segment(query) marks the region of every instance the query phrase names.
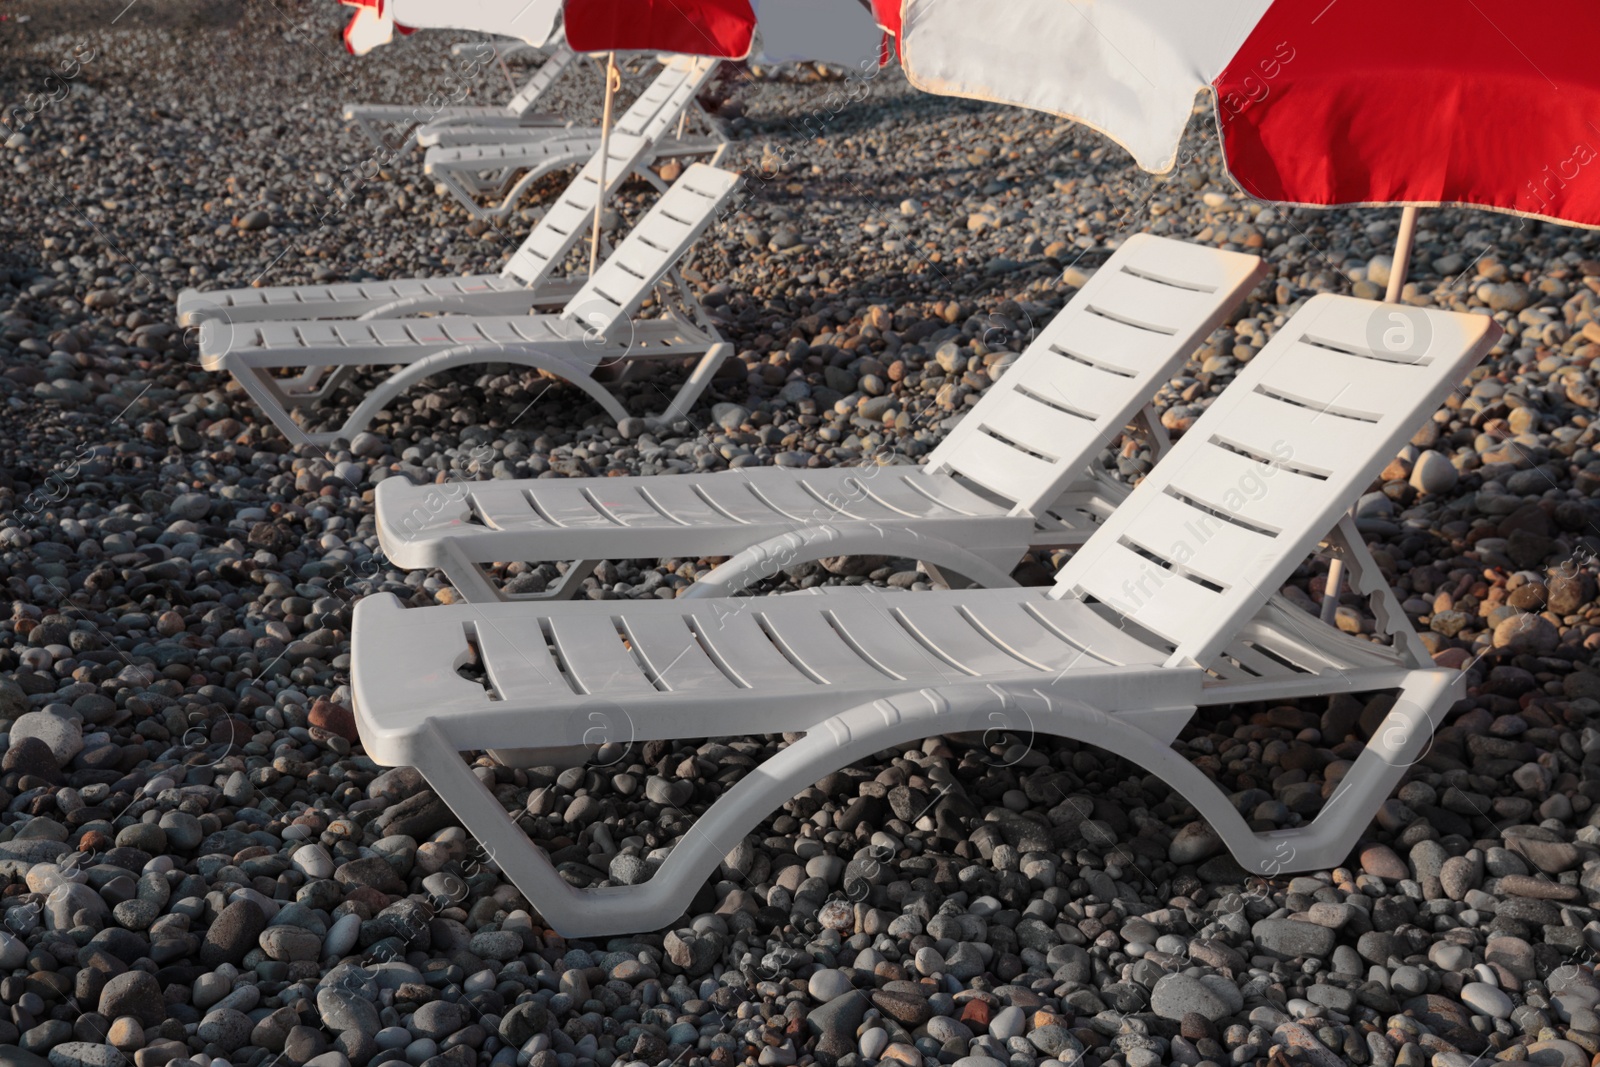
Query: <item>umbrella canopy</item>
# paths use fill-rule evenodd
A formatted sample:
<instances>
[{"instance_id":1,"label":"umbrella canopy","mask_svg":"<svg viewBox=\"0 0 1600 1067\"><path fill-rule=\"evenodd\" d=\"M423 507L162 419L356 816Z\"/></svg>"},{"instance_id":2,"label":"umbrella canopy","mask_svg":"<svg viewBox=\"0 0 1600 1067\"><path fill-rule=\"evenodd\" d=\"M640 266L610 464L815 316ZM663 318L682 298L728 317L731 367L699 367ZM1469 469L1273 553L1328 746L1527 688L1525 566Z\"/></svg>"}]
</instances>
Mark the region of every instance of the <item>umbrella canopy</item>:
<instances>
[{"instance_id":1,"label":"umbrella canopy","mask_svg":"<svg viewBox=\"0 0 1600 1067\"><path fill-rule=\"evenodd\" d=\"M338 0L342 4L356 9L344 33L345 48L353 54L361 55L378 46L389 43L395 31L407 35L417 28L469 30L520 39L536 47L546 44L556 33L561 7L560 0L473 0L471 4L443 3L438 0Z\"/></svg>"},{"instance_id":2,"label":"umbrella canopy","mask_svg":"<svg viewBox=\"0 0 1600 1067\"><path fill-rule=\"evenodd\" d=\"M759 44L759 56L773 62L807 60L846 65L877 63L881 34L864 0L477 0L466 4L450 0L339 0L358 9L345 33L347 47L358 55L390 40L395 29L452 28L516 37L536 46L548 42L559 20L571 47L580 52L649 51L745 60Z\"/></svg>"},{"instance_id":3,"label":"umbrella canopy","mask_svg":"<svg viewBox=\"0 0 1600 1067\"><path fill-rule=\"evenodd\" d=\"M874 0L877 17L895 38L909 80L924 91L1035 107L1089 125L1126 147L1140 166L1158 174L1176 166L1179 144L1199 90L1211 88L1226 166L1243 191L1260 198L1302 204L1465 204L1587 226L1600 226L1600 69L1593 46L1600 37L1600 4L1590 0L1552 0L1531 20L1526 4L1495 0L1147 0Z\"/></svg>"}]
</instances>

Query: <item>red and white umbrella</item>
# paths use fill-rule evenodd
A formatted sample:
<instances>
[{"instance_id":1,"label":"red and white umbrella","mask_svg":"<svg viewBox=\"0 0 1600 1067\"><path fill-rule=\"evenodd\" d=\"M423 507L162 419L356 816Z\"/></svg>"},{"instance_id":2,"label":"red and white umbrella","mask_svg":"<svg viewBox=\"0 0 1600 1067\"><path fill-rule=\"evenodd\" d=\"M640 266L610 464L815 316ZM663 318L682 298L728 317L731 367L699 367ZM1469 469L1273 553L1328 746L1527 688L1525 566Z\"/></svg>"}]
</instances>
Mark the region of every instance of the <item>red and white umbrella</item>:
<instances>
[{"instance_id":1,"label":"red and white umbrella","mask_svg":"<svg viewBox=\"0 0 1600 1067\"><path fill-rule=\"evenodd\" d=\"M1124 146L1143 169L1159 173L1173 169L1197 91L1210 89L1226 168L1243 191L1256 198L1305 205L1466 205L1600 228L1600 1L1553 0L1536 8L1508 0L1060 0L873 0L880 23L894 35L908 80L924 91L1031 107L1085 123ZM1405 269L1400 248L1394 270L1395 294ZM1407 211L1401 241L1408 240L1415 211Z\"/></svg>"},{"instance_id":2,"label":"red and white umbrella","mask_svg":"<svg viewBox=\"0 0 1600 1067\"><path fill-rule=\"evenodd\" d=\"M806 60L853 66L877 63L882 35L865 0L474 0L470 3L440 0L339 0L357 10L345 32L346 47L358 55L392 39L393 32L424 28L469 30L514 37L540 47L552 38L559 22L571 47L581 52L646 51L709 56L740 60L756 54L771 62Z\"/></svg>"}]
</instances>

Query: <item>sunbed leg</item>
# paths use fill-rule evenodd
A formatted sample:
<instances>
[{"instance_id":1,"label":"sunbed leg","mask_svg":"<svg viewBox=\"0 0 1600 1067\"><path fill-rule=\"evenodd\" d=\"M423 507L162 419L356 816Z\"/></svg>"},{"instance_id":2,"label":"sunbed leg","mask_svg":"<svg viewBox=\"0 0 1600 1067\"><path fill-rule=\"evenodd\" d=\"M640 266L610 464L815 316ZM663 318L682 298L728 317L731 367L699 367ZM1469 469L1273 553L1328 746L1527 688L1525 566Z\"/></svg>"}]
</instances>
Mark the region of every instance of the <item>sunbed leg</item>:
<instances>
[{"instance_id":1,"label":"sunbed leg","mask_svg":"<svg viewBox=\"0 0 1600 1067\"><path fill-rule=\"evenodd\" d=\"M464 600L471 603L491 603L507 599L500 589L491 582L479 564L465 556L459 538L445 538L439 544L447 558L440 561L440 567L451 584Z\"/></svg>"},{"instance_id":2,"label":"sunbed leg","mask_svg":"<svg viewBox=\"0 0 1600 1067\"><path fill-rule=\"evenodd\" d=\"M702 357L666 410L653 421L668 426L685 415L709 383L722 363L733 351L732 343L722 342L712 346Z\"/></svg>"},{"instance_id":3,"label":"sunbed leg","mask_svg":"<svg viewBox=\"0 0 1600 1067\"><path fill-rule=\"evenodd\" d=\"M234 378L257 405L279 429L290 442L298 446L315 446L316 442L292 417L289 410L293 403L265 369L251 366L236 366L230 369Z\"/></svg>"},{"instance_id":4,"label":"sunbed leg","mask_svg":"<svg viewBox=\"0 0 1600 1067\"><path fill-rule=\"evenodd\" d=\"M1422 668L1432 665L1432 657L1405 615L1403 606L1382 573L1359 531L1352 516L1346 512L1328 539L1336 554L1329 572L1329 589L1336 591L1337 567L1349 570L1348 584L1353 591L1366 598L1377 622L1377 632L1393 641L1395 649L1406 657L1411 667Z\"/></svg>"},{"instance_id":5,"label":"sunbed leg","mask_svg":"<svg viewBox=\"0 0 1600 1067\"><path fill-rule=\"evenodd\" d=\"M300 374L290 378L277 380L287 398L293 398L303 396L310 392L315 390L317 383L329 368L325 367L305 367Z\"/></svg>"},{"instance_id":6,"label":"sunbed leg","mask_svg":"<svg viewBox=\"0 0 1600 1067\"><path fill-rule=\"evenodd\" d=\"M477 216L485 220L494 219L505 219L510 215L528 188L548 174L552 168L545 165L528 170L510 189L496 207L488 209L476 208L484 214Z\"/></svg>"},{"instance_id":7,"label":"sunbed leg","mask_svg":"<svg viewBox=\"0 0 1600 1067\"><path fill-rule=\"evenodd\" d=\"M292 379L272 379L280 387L294 385L293 389L283 388L284 404L291 409L301 409L320 403L335 393L344 382L354 375L356 368L351 366L307 368L307 372Z\"/></svg>"},{"instance_id":8,"label":"sunbed leg","mask_svg":"<svg viewBox=\"0 0 1600 1067\"><path fill-rule=\"evenodd\" d=\"M349 417L338 433L350 438L363 430L390 401L418 382L445 369L477 363L507 363L548 371L587 393L618 423L628 415L618 400L584 372L587 368L568 362L543 356L536 348L521 348L500 343L480 343L459 346L434 353L407 366L373 389Z\"/></svg>"},{"instance_id":9,"label":"sunbed leg","mask_svg":"<svg viewBox=\"0 0 1600 1067\"><path fill-rule=\"evenodd\" d=\"M1144 437L1151 451L1152 463L1157 461L1171 449L1172 444L1170 436L1155 410L1153 404L1146 404L1135 416L1132 424L1135 432Z\"/></svg>"},{"instance_id":10,"label":"sunbed leg","mask_svg":"<svg viewBox=\"0 0 1600 1067\"><path fill-rule=\"evenodd\" d=\"M863 704L823 722L733 786L693 824L650 880L636 885L577 890L558 877L545 854L531 842L434 722L415 735L406 755L483 846L487 854L532 903L551 927L569 938L657 929L680 916L701 884L733 848L777 807L827 774L887 747L942 733L994 729L997 721L1009 727L1078 737L1114 751L1146 755L1172 750L1125 715L1112 717L1074 700L1037 693L1016 694L995 686L974 685L944 690L925 689ZM1147 720L1175 730L1194 712L1192 707L1153 710ZM1192 765L1173 755L1211 790L1241 828L1245 825L1223 794ZM614 714L616 705L597 699L596 708ZM572 713L587 721L593 711L580 707Z\"/></svg>"},{"instance_id":11,"label":"sunbed leg","mask_svg":"<svg viewBox=\"0 0 1600 1067\"><path fill-rule=\"evenodd\" d=\"M552 599L567 600L575 596L585 580L593 575L594 570L602 561L598 559L573 561L554 587L539 595L540 599Z\"/></svg>"},{"instance_id":12,"label":"sunbed leg","mask_svg":"<svg viewBox=\"0 0 1600 1067\"><path fill-rule=\"evenodd\" d=\"M441 168L437 174L428 175L444 187L468 212L476 220L487 221L494 217L492 212L481 207L475 202L461 179L450 168Z\"/></svg>"},{"instance_id":13,"label":"sunbed leg","mask_svg":"<svg viewBox=\"0 0 1600 1067\"><path fill-rule=\"evenodd\" d=\"M998 718L1008 728L1081 740L1120 754L1159 776L1200 811L1246 870L1268 875L1335 866L1359 838L1377 806L1425 749L1431 734L1459 692L1463 679L1457 672L1435 669L1412 672L1392 709L1321 815L1307 827L1271 834L1255 834L1219 786L1169 744L1195 708L1188 706L1109 714L1064 694L1070 681L1021 692L998 686L975 684L914 691L862 704L823 722L734 785L693 825L650 880L638 885L579 890L567 884L466 763L440 727L432 720L414 734L401 757L416 767L484 847L487 859L497 864L555 930L570 938L656 929L680 916L698 887L730 850L783 802L831 772L881 750L935 734L994 729ZM573 714L586 721L598 708L614 714L616 705L597 699L595 709L575 708Z\"/></svg>"}]
</instances>

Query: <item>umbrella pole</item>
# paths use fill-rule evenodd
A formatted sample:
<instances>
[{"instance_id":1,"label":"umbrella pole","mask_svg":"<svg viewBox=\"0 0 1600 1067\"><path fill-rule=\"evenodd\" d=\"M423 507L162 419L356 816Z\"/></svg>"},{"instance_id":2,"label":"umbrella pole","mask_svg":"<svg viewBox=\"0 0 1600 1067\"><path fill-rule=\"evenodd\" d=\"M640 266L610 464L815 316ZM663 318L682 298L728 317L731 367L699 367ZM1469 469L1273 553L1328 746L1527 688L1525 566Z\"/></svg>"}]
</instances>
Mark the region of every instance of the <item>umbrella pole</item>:
<instances>
[{"instance_id":1,"label":"umbrella pole","mask_svg":"<svg viewBox=\"0 0 1600 1067\"><path fill-rule=\"evenodd\" d=\"M1398 302L1405 282L1411 256L1418 209L1413 205L1407 205L1402 208L1402 213L1385 300L1391 303Z\"/></svg>"},{"instance_id":2,"label":"umbrella pole","mask_svg":"<svg viewBox=\"0 0 1600 1067\"><path fill-rule=\"evenodd\" d=\"M1417 208L1413 205L1405 205L1403 209L1384 302L1398 303L1405 282L1410 260L1417 218ZM1334 622L1344 565L1343 560L1336 555L1330 562L1320 613L1321 621L1330 624Z\"/></svg>"},{"instance_id":3,"label":"umbrella pole","mask_svg":"<svg viewBox=\"0 0 1600 1067\"><path fill-rule=\"evenodd\" d=\"M608 55L599 159L597 197L593 219L589 271L591 278L597 269L599 244L601 231L601 218L606 198L607 168L614 93L620 83L620 77L616 67L615 52Z\"/></svg>"}]
</instances>

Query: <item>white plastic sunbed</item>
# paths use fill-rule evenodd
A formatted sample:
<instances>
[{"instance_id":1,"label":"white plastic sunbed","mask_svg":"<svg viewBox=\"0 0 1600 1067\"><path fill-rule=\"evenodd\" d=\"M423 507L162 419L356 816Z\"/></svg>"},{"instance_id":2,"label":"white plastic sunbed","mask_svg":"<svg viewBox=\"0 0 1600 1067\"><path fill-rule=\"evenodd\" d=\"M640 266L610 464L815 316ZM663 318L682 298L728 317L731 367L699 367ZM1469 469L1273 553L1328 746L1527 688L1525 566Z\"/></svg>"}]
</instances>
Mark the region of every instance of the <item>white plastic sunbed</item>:
<instances>
[{"instance_id":1,"label":"white plastic sunbed","mask_svg":"<svg viewBox=\"0 0 1600 1067\"><path fill-rule=\"evenodd\" d=\"M387 104L349 104L343 108L343 119L353 123L379 148L389 151L403 151L416 141L420 131L425 128L443 129L457 124L468 123L481 128L562 128L567 121L559 114L534 110L560 77L571 67L578 57L564 42L550 51L541 65L505 105L456 105L432 107L425 103L413 105Z\"/></svg>"},{"instance_id":2,"label":"white plastic sunbed","mask_svg":"<svg viewBox=\"0 0 1600 1067\"><path fill-rule=\"evenodd\" d=\"M176 300L179 325L193 326L212 318L237 323L270 321L350 318L371 319L438 313L491 315L523 313L530 308L558 308L580 289L584 276L553 277L573 247L588 236L599 187L600 153L598 149L498 274L347 283L257 287L207 291L184 289ZM608 144L605 177L609 197L633 175L642 175L664 189L666 185L647 168L656 144L672 126L669 116L645 126L643 135L614 133Z\"/></svg>"},{"instance_id":3,"label":"white plastic sunbed","mask_svg":"<svg viewBox=\"0 0 1600 1067\"><path fill-rule=\"evenodd\" d=\"M559 130L538 138L510 142L431 147L424 156L424 172L448 190L475 218L487 220L507 217L529 187L554 170L569 166L599 150L602 138L599 130ZM714 166L727 141L708 119L709 135L684 135L682 128L697 94L715 73L719 60L701 57L675 56L615 124L613 135L650 136L656 160L709 155ZM651 137L650 129L678 127L670 136L662 133ZM483 207L477 197L499 197L499 201Z\"/></svg>"},{"instance_id":4,"label":"white plastic sunbed","mask_svg":"<svg viewBox=\"0 0 1600 1067\"><path fill-rule=\"evenodd\" d=\"M1121 246L921 465L797 469L766 467L665 477L505 480L412 486L403 479L387 479L378 486L376 511L383 552L401 568L441 568L464 598L477 602L501 597L479 565L499 561L578 561L547 597L568 597L599 559L713 554L734 557L704 580L724 592L801 561L856 552L892 551L989 586L1011 584L1008 574L1029 547L1079 544L1125 492L1114 479L1087 473L1097 455L1245 296L1266 271L1259 258L1149 235L1134 235Z\"/></svg>"},{"instance_id":5,"label":"white plastic sunbed","mask_svg":"<svg viewBox=\"0 0 1600 1067\"><path fill-rule=\"evenodd\" d=\"M869 588L686 604L666 601L465 604L409 609L390 593L366 597L356 606L351 673L358 729L367 754L382 766L414 765L551 926L568 937L653 930L678 918L707 876L773 809L825 775L875 753L934 735L996 728L1074 738L1107 749L1160 777L1200 811L1245 869L1263 875L1331 867L1343 859L1462 690L1463 674L1419 659L1413 643L1373 644L1301 615L1269 598L1502 332L1489 317L1422 309L1430 335L1417 352L1385 352L1381 319L1393 306L1327 295L1314 298L1284 326L1057 575L1054 587L886 594ZM598 728L607 742L785 733L805 734L720 795L641 885L578 888L562 877L460 755L484 749L524 767L569 760L573 747L594 744ZM1304 826L1254 833L1219 785L1170 746L1197 707L1398 689L1396 702L1316 818Z\"/></svg>"},{"instance_id":6,"label":"white plastic sunbed","mask_svg":"<svg viewBox=\"0 0 1600 1067\"><path fill-rule=\"evenodd\" d=\"M598 137L601 129L595 125L567 124L564 129L552 129L549 124L512 122L503 120L485 121L465 118L432 122L417 131L416 142L422 148L445 147L462 147L470 150L461 154L462 159L467 159L473 149L493 145L512 146L526 146L555 137ZM678 120L680 137L691 117L699 127L720 138L720 129L692 95ZM671 72L663 70L656 80L670 86L672 82ZM661 61L669 67L676 57L667 56ZM447 160L452 157L442 154L435 158ZM662 90L657 87L656 94L661 98Z\"/></svg>"},{"instance_id":7,"label":"white plastic sunbed","mask_svg":"<svg viewBox=\"0 0 1600 1067\"><path fill-rule=\"evenodd\" d=\"M293 443L319 445L360 432L396 396L434 373L472 363L516 364L550 372L579 387L618 420L628 416L620 402L593 378L599 368L701 357L662 418L672 422L692 404L730 348L716 332L681 278L673 286L689 317L670 311L657 318L636 321L631 317L717 215L737 184L737 174L696 163L668 190L558 314L493 317L452 316L418 319L242 323L209 320L201 325L199 345L203 367L230 373ZM290 411L328 399L359 367L400 367L366 395L338 431L310 434L295 421ZM301 376L280 380L271 371L305 367Z\"/></svg>"}]
</instances>

